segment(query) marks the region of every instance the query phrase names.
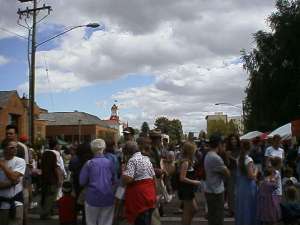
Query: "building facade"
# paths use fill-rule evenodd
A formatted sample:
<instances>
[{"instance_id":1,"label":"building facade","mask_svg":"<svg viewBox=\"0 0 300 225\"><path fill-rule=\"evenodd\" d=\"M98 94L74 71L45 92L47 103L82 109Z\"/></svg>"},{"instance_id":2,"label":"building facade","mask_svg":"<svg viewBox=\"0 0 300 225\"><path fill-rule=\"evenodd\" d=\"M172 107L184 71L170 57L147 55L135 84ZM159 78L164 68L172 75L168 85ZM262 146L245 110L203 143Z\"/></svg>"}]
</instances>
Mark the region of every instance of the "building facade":
<instances>
[{"instance_id":1,"label":"building facade","mask_svg":"<svg viewBox=\"0 0 300 225\"><path fill-rule=\"evenodd\" d=\"M29 131L28 128L28 99L24 97L20 98L16 90L10 91L0 91L0 140L3 140L5 137L5 130L6 126L11 124L16 126L18 130L19 136L28 136ZM35 118L34 123L35 135L35 139L39 137L40 138L45 138L46 134L46 121L38 120L40 113L48 110L41 109L35 104L34 113Z\"/></svg>"},{"instance_id":2,"label":"building facade","mask_svg":"<svg viewBox=\"0 0 300 225\"><path fill-rule=\"evenodd\" d=\"M96 138L100 138L104 139L111 138L117 141L118 135L118 131L110 127L102 120L96 116L83 112L73 111L75 112L58 112L44 113L40 115L40 120L47 120L46 133L46 139L59 139L64 141L68 143L78 143L89 142Z\"/></svg>"}]
</instances>

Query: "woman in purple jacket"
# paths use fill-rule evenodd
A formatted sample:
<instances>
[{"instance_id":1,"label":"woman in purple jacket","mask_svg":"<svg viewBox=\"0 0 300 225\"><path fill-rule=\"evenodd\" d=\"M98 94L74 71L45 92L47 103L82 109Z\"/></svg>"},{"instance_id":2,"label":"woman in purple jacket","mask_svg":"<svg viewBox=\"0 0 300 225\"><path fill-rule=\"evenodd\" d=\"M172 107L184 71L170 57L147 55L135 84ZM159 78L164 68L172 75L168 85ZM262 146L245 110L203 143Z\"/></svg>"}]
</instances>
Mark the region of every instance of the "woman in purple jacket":
<instances>
[{"instance_id":1,"label":"woman in purple jacket","mask_svg":"<svg viewBox=\"0 0 300 225\"><path fill-rule=\"evenodd\" d=\"M111 225L113 220L114 204L114 198L113 187L115 180L114 181L115 174L114 176L115 171L114 166L111 160L105 158L103 152L106 146L104 140L100 139L96 139L91 142L91 149L94 154L93 158L85 163L80 173L80 185L85 186L85 201L86 223L88 225Z\"/></svg>"}]
</instances>

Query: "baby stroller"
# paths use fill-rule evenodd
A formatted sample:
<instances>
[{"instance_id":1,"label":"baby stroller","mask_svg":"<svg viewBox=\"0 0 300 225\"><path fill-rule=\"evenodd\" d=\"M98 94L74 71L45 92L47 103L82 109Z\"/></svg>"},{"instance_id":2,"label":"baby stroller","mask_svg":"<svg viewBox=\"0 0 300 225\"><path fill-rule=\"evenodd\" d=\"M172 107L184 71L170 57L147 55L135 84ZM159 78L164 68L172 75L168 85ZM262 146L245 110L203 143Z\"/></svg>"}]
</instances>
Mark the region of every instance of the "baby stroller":
<instances>
[{"instance_id":1,"label":"baby stroller","mask_svg":"<svg viewBox=\"0 0 300 225\"><path fill-rule=\"evenodd\" d=\"M285 225L299 225L300 223L300 203L292 202L294 203L283 203L281 204L282 216L282 220Z\"/></svg>"}]
</instances>

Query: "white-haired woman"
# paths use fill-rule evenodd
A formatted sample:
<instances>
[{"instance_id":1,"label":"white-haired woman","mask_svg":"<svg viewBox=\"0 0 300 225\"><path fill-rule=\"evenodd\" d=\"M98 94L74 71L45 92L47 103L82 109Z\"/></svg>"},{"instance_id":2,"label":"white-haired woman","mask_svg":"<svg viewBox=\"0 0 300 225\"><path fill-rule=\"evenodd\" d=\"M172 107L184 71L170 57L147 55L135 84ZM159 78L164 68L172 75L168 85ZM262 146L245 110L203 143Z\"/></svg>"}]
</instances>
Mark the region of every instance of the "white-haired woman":
<instances>
[{"instance_id":1,"label":"white-haired woman","mask_svg":"<svg viewBox=\"0 0 300 225\"><path fill-rule=\"evenodd\" d=\"M96 139L91 142L91 149L94 154L93 158L85 163L80 173L80 185L85 187L86 190L85 195L85 201L86 223L88 225L111 225L113 220L114 202L114 195L113 191L114 179L114 171L115 171L113 163L109 159L105 158L103 152L106 146L104 140L100 139Z\"/></svg>"}]
</instances>

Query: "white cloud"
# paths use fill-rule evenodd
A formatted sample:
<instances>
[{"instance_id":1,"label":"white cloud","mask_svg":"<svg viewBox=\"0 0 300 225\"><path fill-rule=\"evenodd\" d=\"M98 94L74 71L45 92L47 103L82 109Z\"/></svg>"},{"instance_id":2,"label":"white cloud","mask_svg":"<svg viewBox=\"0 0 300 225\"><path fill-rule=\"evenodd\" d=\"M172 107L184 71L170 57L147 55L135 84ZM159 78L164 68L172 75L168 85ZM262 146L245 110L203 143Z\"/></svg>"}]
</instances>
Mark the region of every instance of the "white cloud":
<instances>
[{"instance_id":1,"label":"white cloud","mask_svg":"<svg viewBox=\"0 0 300 225\"><path fill-rule=\"evenodd\" d=\"M66 91L75 91L83 87L85 87L91 85L91 84L76 77L73 73L69 72L51 71L47 74L47 72L45 68L37 68L36 71L36 92L41 93L56 93ZM29 83L27 82L23 84L18 86L18 89L20 93L28 93L28 91Z\"/></svg>"},{"instance_id":2,"label":"white cloud","mask_svg":"<svg viewBox=\"0 0 300 225\"><path fill-rule=\"evenodd\" d=\"M163 115L173 118L178 118L182 120L186 130L198 131L205 126L204 116L215 111L223 110L231 114L240 114L236 109L228 107L214 106L215 102L229 102L233 104L241 104L247 82L247 76L241 64L237 64L242 48L250 49L253 45L252 34L261 29L266 29L266 18L274 10L275 0L230 0L226 1L218 0L203 1L195 0L184 1L180 0L146 1L136 0L127 1L113 0L74 0L71 5L68 1L54 0L42 0L53 6L53 11L47 20L51 25L45 24L40 26L40 30L45 30L53 25L62 25L66 26L84 24L91 22L105 22L106 31L95 31L88 39L83 29L71 32L56 41L57 47L53 50L37 52L37 86L39 92L55 91L53 92L71 91L107 80L116 80L129 74L141 74L146 73L155 76L155 83L149 86L129 89L115 94L112 98L120 100L126 107L124 119L138 126L144 121L153 122L155 117ZM0 26L6 25L15 30L15 10L21 4L11 3L15 1L0 0L1 5ZM44 54L49 67L50 86L44 71ZM20 88L28 87L24 83Z\"/></svg>"},{"instance_id":3,"label":"white cloud","mask_svg":"<svg viewBox=\"0 0 300 225\"><path fill-rule=\"evenodd\" d=\"M9 59L4 56L0 55L0 66L8 63L9 61Z\"/></svg>"},{"instance_id":4,"label":"white cloud","mask_svg":"<svg viewBox=\"0 0 300 225\"><path fill-rule=\"evenodd\" d=\"M223 111L231 115L237 115L242 113L235 108L231 107L215 106L214 104L220 102L229 102L233 104L240 104L244 95L244 91L247 81L247 75L243 70L241 64L230 64L216 67L212 69L204 69L192 64L177 67L159 75L154 85L126 90L115 95L113 98L118 99L122 104L127 106L127 109L134 109L123 115L125 120L129 120L133 125L139 127L143 121L153 122L154 119L160 116L166 116L170 118L179 118L183 123L185 130L198 131L205 128L205 116L216 111ZM138 117L135 111L138 111Z\"/></svg>"}]
</instances>

